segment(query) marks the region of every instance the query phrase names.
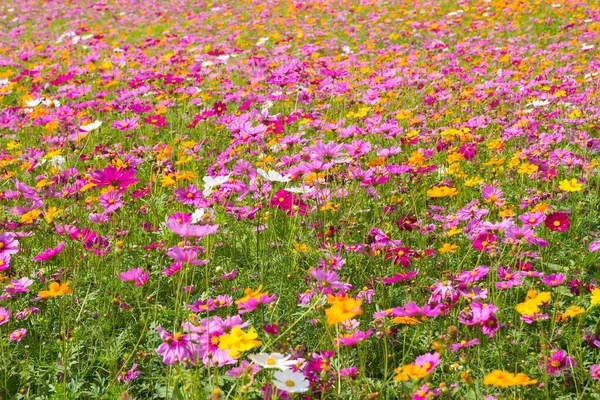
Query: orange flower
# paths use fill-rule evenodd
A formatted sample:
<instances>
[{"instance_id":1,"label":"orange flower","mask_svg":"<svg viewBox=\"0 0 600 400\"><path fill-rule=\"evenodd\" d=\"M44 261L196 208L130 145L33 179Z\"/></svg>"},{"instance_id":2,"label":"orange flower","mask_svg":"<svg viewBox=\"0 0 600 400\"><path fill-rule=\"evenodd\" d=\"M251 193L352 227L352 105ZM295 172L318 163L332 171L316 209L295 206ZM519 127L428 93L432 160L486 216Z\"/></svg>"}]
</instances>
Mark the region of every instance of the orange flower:
<instances>
[{"instance_id":1,"label":"orange flower","mask_svg":"<svg viewBox=\"0 0 600 400\"><path fill-rule=\"evenodd\" d=\"M354 316L362 314L362 310L360 309L363 299L356 300L352 298L348 298L347 296L336 296L328 295L327 302L332 306L325 310L327 318L327 322L329 325L343 322L354 317Z\"/></svg>"},{"instance_id":2,"label":"orange flower","mask_svg":"<svg viewBox=\"0 0 600 400\"><path fill-rule=\"evenodd\" d=\"M49 286L49 290L43 290L38 292L38 296L42 298L57 297L61 296L65 294L72 293L72 288L71 290L68 286L71 281L67 281L67 282L63 284L59 284L59 282L52 282Z\"/></svg>"}]
</instances>

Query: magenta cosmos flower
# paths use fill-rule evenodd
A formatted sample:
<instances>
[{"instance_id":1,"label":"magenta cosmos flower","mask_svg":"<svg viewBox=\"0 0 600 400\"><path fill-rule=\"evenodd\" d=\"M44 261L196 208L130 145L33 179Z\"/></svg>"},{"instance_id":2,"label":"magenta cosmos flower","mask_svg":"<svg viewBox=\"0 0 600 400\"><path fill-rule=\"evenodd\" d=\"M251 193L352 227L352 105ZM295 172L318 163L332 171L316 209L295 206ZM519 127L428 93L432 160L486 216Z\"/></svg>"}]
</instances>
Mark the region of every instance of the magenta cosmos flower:
<instances>
[{"instance_id":1,"label":"magenta cosmos flower","mask_svg":"<svg viewBox=\"0 0 600 400\"><path fill-rule=\"evenodd\" d=\"M120 169L110 166L108 166L102 170L98 170L91 172L92 182L97 186L112 186L117 188L124 189L133 184L139 181L135 176L136 172L134 169Z\"/></svg>"},{"instance_id":2,"label":"magenta cosmos flower","mask_svg":"<svg viewBox=\"0 0 600 400\"><path fill-rule=\"evenodd\" d=\"M50 248L45 250L32 258L33 261L39 261L39 262L48 260L54 257L60 253L63 249L65 244L62 240L55 248Z\"/></svg>"},{"instance_id":3,"label":"magenta cosmos flower","mask_svg":"<svg viewBox=\"0 0 600 400\"><path fill-rule=\"evenodd\" d=\"M545 220L544 223L547 228L554 232L561 232L565 231L569 228L570 222L567 214L563 212L555 212L548 215Z\"/></svg>"}]
</instances>

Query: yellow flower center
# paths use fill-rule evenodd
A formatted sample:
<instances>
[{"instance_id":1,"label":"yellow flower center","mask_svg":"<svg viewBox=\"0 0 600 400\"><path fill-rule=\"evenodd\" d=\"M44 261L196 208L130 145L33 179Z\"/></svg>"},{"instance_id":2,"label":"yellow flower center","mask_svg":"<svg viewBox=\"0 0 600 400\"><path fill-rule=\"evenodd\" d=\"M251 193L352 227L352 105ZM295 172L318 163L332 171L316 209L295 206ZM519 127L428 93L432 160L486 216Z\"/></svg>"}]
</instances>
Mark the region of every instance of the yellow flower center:
<instances>
[{"instance_id":1,"label":"yellow flower center","mask_svg":"<svg viewBox=\"0 0 600 400\"><path fill-rule=\"evenodd\" d=\"M553 225L556 227L560 226L560 221L555 221L554 220Z\"/></svg>"},{"instance_id":2,"label":"yellow flower center","mask_svg":"<svg viewBox=\"0 0 600 400\"><path fill-rule=\"evenodd\" d=\"M174 335L174 339L175 341L179 341L181 339L183 335L181 333L177 332Z\"/></svg>"},{"instance_id":3,"label":"yellow flower center","mask_svg":"<svg viewBox=\"0 0 600 400\"><path fill-rule=\"evenodd\" d=\"M267 357L266 364L271 366L276 364L275 359L273 357L269 357L268 359Z\"/></svg>"},{"instance_id":4,"label":"yellow flower center","mask_svg":"<svg viewBox=\"0 0 600 400\"><path fill-rule=\"evenodd\" d=\"M288 387L293 387L295 386L295 382L292 380L286 380L285 385Z\"/></svg>"}]
</instances>

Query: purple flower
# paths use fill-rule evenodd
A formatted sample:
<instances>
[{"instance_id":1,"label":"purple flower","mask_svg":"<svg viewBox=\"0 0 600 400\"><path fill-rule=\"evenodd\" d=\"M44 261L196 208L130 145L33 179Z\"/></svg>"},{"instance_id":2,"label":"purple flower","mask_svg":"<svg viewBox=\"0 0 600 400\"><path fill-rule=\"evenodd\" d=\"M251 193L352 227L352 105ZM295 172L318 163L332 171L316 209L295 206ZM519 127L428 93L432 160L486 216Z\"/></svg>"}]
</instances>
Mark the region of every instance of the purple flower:
<instances>
[{"instance_id":1,"label":"purple flower","mask_svg":"<svg viewBox=\"0 0 600 400\"><path fill-rule=\"evenodd\" d=\"M54 257L60 253L63 249L65 244L62 240L55 248L50 248L45 250L41 253L37 255L32 258L33 261L45 261L50 259Z\"/></svg>"}]
</instances>

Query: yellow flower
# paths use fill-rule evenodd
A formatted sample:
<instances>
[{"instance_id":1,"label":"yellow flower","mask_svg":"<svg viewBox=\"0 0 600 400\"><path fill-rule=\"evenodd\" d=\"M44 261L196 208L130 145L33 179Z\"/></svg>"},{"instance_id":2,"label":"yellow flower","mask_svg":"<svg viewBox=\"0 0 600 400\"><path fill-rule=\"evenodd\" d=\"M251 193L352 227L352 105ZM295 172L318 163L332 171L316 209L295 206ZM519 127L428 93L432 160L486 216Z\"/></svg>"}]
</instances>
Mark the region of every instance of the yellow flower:
<instances>
[{"instance_id":1,"label":"yellow flower","mask_svg":"<svg viewBox=\"0 0 600 400\"><path fill-rule=\"evenodd\" d=\"M223 335L219 337L219 349L224 350L229 350L228 355L231 357L235 357L240 353L251 349L261 344L261 341L257 340L258 335L251 326L248 332L243 331L237 326L235 326L230 333Z\"/></svg>"},{"instance_id":2,"label":"yellow flower","mask_svg":"<svg viewBox=\"0 0 600 400\"><path fill-rule=\"evenodd\" d=\"M476 176L473 176L464 182L464 186L471 187L476 186L483 182L484 182L484 180Z\"/></svg>"},{"instance_id":3,"label":"yellow flower","mask_svg":"<svg viewBox=\"0 0 600 400\"><path fill-rule=\"evenodd\" d=\"M429 375L427 368L419 366L415 364L409 364L395 369L396 374L393 379L395 381L402 381L415 380L423 378Z\"/></svg>"},{"instance_id":4,"label":"yellow flower","mask_svg":"<svg viewBox=\"0 0 600 400\"><path fill-rule=\"evenodd\" d=\"M579 307L575 305L571 305L564 313L562 313L561 317L566 319L567 318L576 316L585 312L585 308Z\"/></svg>"},{"instance_id":5,"label":"yellow flower","mask_svg":"<svg viewBox=\"0 0 600 400\"><path fill-rule=\"evenodd\" d=\"M50 224L56 216L57 216L63 213L63 210L60 210L55 207L51 207L45 212L44 217L44 218L48 224Z\"/></svg>"},{"instance_id":6,"label":"yellow flower","mask_svg":"<svg viewBox=\"0 0 600 400\"><path fill-rule=\"evenodd\" d=\"M539 168L538 166L530 163L522 163L517 171L520 174L525 174L529 175L532 174L538 170Z\"/></svg>"},{"instance_id":7,"label":"yellow flower","mask_svg":"<svg viewBox=\"0 0 600 400\"><path fill-rule=\"evenodd\" d=\"M329 325L343 322L356 316L362 314L361 306L364 299L355 300L346 296L337 295L339 296L327 295L327 302L332 306L325 310L327 318L327 322Z\"/></svg>"},{"instance_id":8,"label":"yellow flower","mask_svg":"<svg viewBox=\"0 0 600 400\"><path fill-rule=\"evenodd\" d=\"M462 229L456 227L452 227L447 233L446 231L447 236L449 237L453 236L462 232Z\"/></svg>"},{"instance_id":9,"label":"yellow flower","mask_svg":"<svg viewBox=\"0 0 600 400\"><path fill-rule=\"evenodd\" d=\"M32 223L41 213L41 211L37 209L34 209L22 215L20 221L21 222L28 224Z\"/></svg>"},{"instance_id":10,"label":"yellow flower","mask_svg":"<svg viewBox=\"0 0 600 400\"><path fill-rule=\"evenodd\" d=\"M546 303L550 300L550 292L542 292L537 295L535 291L529 290L525 302L517 304L516 311L522 315L526 315L531 316L540 311L539 305Z\"/></svg>"},{"instance_id":11,"label":"yellow flower","mask_svg":"<svg viewBox=\"0 0 600 400\"><path fill-rule=\"evenodd\" d=\"M42 298L57 297L61 296L65 294L72 293L72 289L68 288L70 281L68 281L62 285L57 282L52 282L49 286L49 290L38 291L38 296Z\"/></svg>"},{"instance_id":12,"label":"yellow flower","mask_svg":"<svg viewBox=\"0 0 600 400\"><path fill-rule=\"evenodd\" d=\"M576 192L582 190L583 185L578 183L577 179L574 178L570 180L564 180L559 182L559 188L564 191L569 192Z\"/></svg>"},{"instance_id":13,"label":"yellow flower","mask_svg":"<svg viewBox=\"0 0 600 400\"><path fill-rule=\"evenodd\" d=\"M591 304L593 305L600 304L600 288L596 288L591 291Z\"/></svg>"},{"instance_id":14,"label":"yellow flower","mask_svg":"<svg viewBox=\"0 0 600 400\"><path fill-rule=\"evenodd\" d=\"M500 370L496 370L491 373L487 374L484 378L483 385L490 385L498 387L523 386L535 384L539 381L535 380L532 380L523 373L514 374L509 372L505 372Z\"/></svg>"},{"instance_id":15,"label":"yellow flower","mask_svg":"<svg viewBox=\"0 0 600 400\"><path fill-rule=\"evenodd\" d=\"M445 243L444 243L442 247L437 250L442 254L449 253L455 253L459 246L455 244Z\"/></svg>"},{"instance_id":16,"label":"yellow flower","mask_svg":"<svg viewBox=\"0 0 600 400\"><path fill-rule=\"evenodd\" d=\"M236 301L235 302L236 305L241 303L245 303L249 301L247 300L253 299L258 301L263 297L268 297L268 291L264 292L261 292L262 288L263 290L263 285L259 285L259 287L255 290L249 289L251 288L246 288L244 292L246 296Z\"/></svg>"},{"instance_id":17,"label":"yellow flower","mask_svg":"<svg viewBox=\"0 0 600 400\"><path fill-rule=\"evenodd\" d=\"M450 197L454 196L458 194L456 188L453 188L445 186L441 186L437 187L434 187L426 192L429 197L436 198Z\"/></svg>"}]
</instances>

